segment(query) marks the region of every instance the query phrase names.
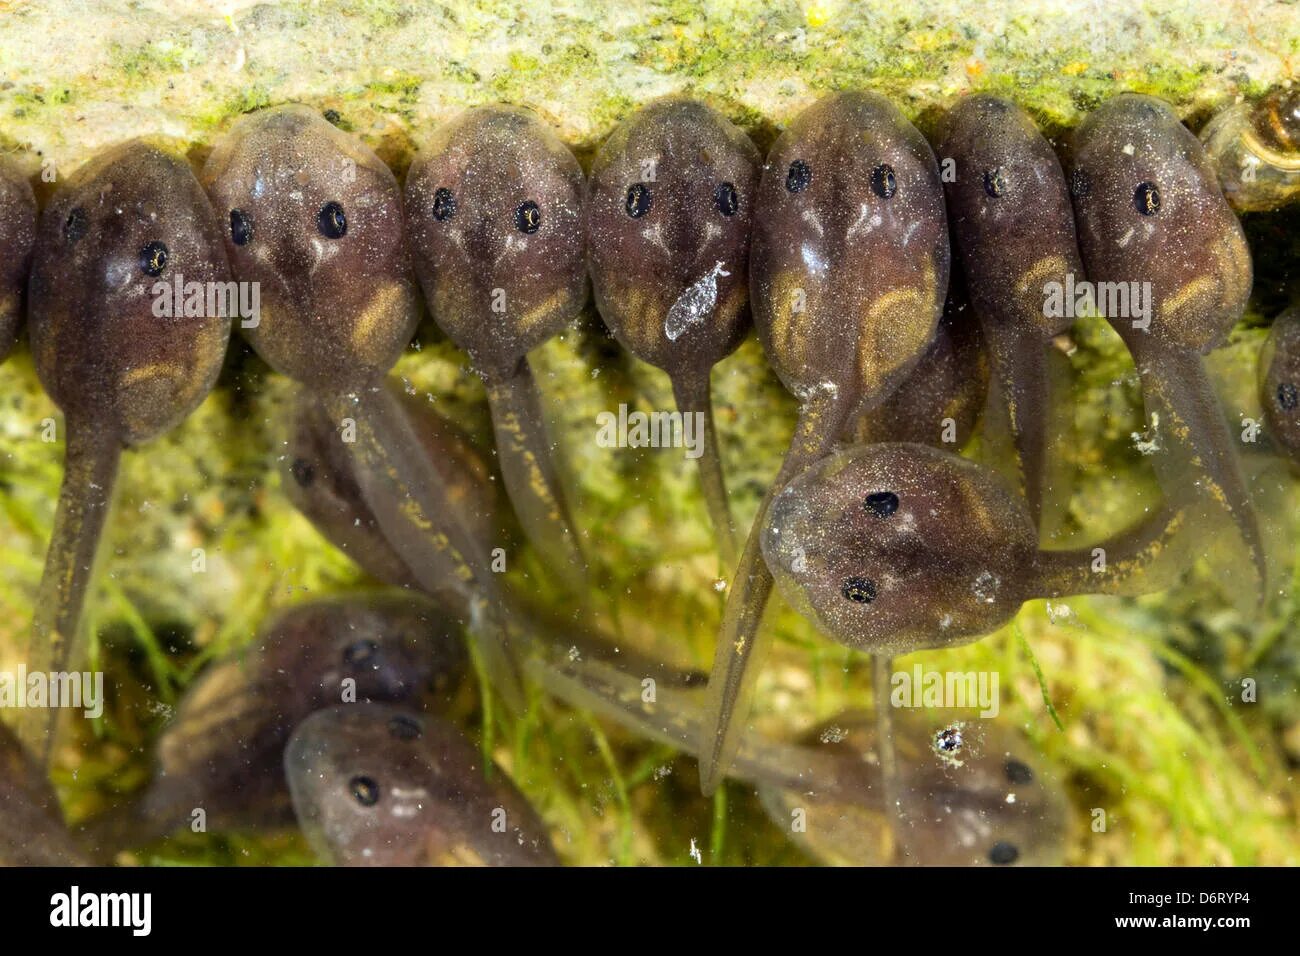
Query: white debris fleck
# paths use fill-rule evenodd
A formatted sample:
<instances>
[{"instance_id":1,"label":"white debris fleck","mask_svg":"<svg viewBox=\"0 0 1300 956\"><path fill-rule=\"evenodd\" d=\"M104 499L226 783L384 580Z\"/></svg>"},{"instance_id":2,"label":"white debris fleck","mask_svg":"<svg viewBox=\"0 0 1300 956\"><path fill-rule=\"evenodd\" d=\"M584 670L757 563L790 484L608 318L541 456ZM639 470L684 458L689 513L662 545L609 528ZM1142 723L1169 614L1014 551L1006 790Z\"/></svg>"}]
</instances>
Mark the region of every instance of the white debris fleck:
<instances>
[{"instance_id":1,"label":"white debris fleck","mask_svg":"<svg viewBox=\"0 0 1300 956\"><path fill-rule=\"evenodd\" d=\"M717 302L717 281L719 277L731 276L730 272L724 271L724 262L718 261L710 271L695 282L680 296L667 313L664 325L665 334L670 341L675 341L691 327L702 323L712 314Z\"/></svg>"},{"instance_id":2,"label":"white debris fleck","mask_svg":"<svg viewBox=\"0 0 1300 956\"><path fill-rule=\"evenodd\" d=\"M702 854L697 845L695 838L692 838L690 842L690 849L689 853L692 860L698 864L702 864Z\"/></svg>"},{"instance_id":3,"label":"white debris fleck","mask_svg":"<svg viewBox=\"0 0 1300 956\"><path fill-rule=\"evenodd\" d=\"M824 730L819 737L822 743L841 743L848 735L847 731L837 726L833 725Z\"/></svg>"},{"instance_id":4,"label":"white debris fleck","mask_svg":"<svg viewBox=\"0 0 1300 956\"><path fill-rule=\"evenodd\" d=\"M1000 585L1000 579L989 571L985 570L978 575L972 585L972 591L981 602L990 604L994 602Z\"/></svg>"}]
</instances>

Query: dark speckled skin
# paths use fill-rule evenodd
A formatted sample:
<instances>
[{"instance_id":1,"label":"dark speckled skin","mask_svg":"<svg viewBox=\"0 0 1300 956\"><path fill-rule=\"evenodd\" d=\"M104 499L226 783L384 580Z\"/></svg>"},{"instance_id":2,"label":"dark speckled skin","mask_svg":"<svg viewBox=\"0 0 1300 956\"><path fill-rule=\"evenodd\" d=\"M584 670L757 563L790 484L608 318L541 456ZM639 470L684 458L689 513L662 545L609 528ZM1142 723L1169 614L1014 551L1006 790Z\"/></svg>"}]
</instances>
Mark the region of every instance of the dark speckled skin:
<instances>
[{"instance_id":1,"label":"dark speckled skin","mask_svg":"<svg viewBox=\"0 0 1300 956\"><path fill-rule=\"evenodd\" d=\"M337 438L336 428L319 400L306 390L299 392L293 410L288 443L281 461L281 484L292 503L331 541L376 579L398 587L419 588L419 584L397 552L388 544L372 511L365 502L352 465ZM426 396L407 396L391 378L386 384L415 423L425 454L446 484L449 496L471 532L488 547L506 546L513 537L506 532L504 506L489 466L464 432L437 412ZM446 593L438 597L451 600L456 568L446 560L431 576L447 582Z\"/></svg>"},{"instance_id":2,"label":"dark speckled skin","mask_svg":"<svg viewBox=\"0 0 1300 956\"><path fill-rule=\"evenodd\" d=\"M1026 114L1009 100L978 94L960 101L945 116L935 148L940 158L955 160L956 179L943 183L955 241L962 260L971 301L987 341L1000 398L1020 460L1021 483L1037 523L1044 493L1047 415L1050 397L1046 362L1050 338L1070 328L1070 317L1045 317L1046 285L1055 282L1063 289L1070 274L1078 282L1084 278L1069 192L1057 155Z\"/></svg>"},{"instance_id":3,"label":"dark speckled skin","mask_svg":"<svg viewBox=\"0 0 1300 956\"><path fill-rule=\"evenodd\" d=\"M1162 448L1153 460L1167 497L1174 502L1198 501L1206 512L1196 523L1203 528L1225 515L1231 519L1250 550L1261 595L1268 576L1262 539L1236 455L1233 437L1199 357L1222 343L1242 314L1253 281L1250 256L1241 227L1220 191L1214 169L1197 141L1162 100L1126 93L1103 104L1074 134L1071 181L1081 249L1092 282L1150 282L1154 299L1149 330L1136 329L1130 317L1110 317L1133 356L1142 380L1148 415L1160 416L1156 432ZM1153 186L1158 194L1158 205L1144 200Z\"/></svg>"},{"instance_id":4,"label":"dark speckled skin","mask_svg":"<svg viewBox=\"0 0 1300 956\"><path fill-rule=\"evenodd\" d=\"M9 159L0 158L0 362L6 357L14 345L23 313L24 296L36 233L37 205L29 182Z\"/></svg>"},{"instance_id":5,"label":"dark speckled skin","mask_svg":"<svg viewBox=\"0 0 1300 956\"><path fill-rule=\"evenodd\" d=\"M754 318L767 354L782 382L803 401L830 382L848 409L885 396L905 376L929 344L941 313L949 275L949 245L942 190L934 155L922 135L884 98L868 93L838 93L827 96L799 115L775 144L766 161L756 207L751 283ZM895 192L885 199L873 188L881 165L892 167ZM789 187L794 162L804 163L811 177L806 188L792 193Z\"/></svg>"},{"instance_id":6,"label":"dark speckled skin","mask_svg":"<svg viewBox=\"0 0 1300 956\"><path fill-rule=\"evenodd\" d=\"M1300 463L1300 307L1294 306L1275 319L1266 347L1261 357L1260 398L1265 418L1265 432L1295 463Z\"/></svg>"},{"instance_id":7,"label":"dark speckled skin","mask_svg":"<svg viewBox=\"0 0 1300 956\"><path fill-rule=\"evenodd\" d=\"M1034 523L1022 498L988 469L952 454L923 445L876 444L848 448L829 456L796 478L775 497L763 535L763 553L785 598L830 638L853 648L891 656L920 649L963 645L1007 624L1027 599L1082 593L1115 593L1149 589L1158 564L1182 558L1171 546L1187 521L1184 511L1161 511L1124 533L1098 544L1106 551L1106 568L1093 571L1092 549L1039 551Z\"/></svg>"},{"instance_id":8,"label":"dark speckled skin","mask_svg":"<svg viewBox=\"0 0 1300 956\"><path fill-rule=\"evenodd\" d=\"M34 363L41 381L66 418L65 473L26 659L30 670L62 670L76 639L80 615L111 497L122 446L140 444L178 425L207 396L221 368L232 322L228 316L155 315L157 284L226 283L231 276L216 219L187 162L143 141L132 141L107 151L76 170L57 190L40 220L29 284L29 333ZM28 711L21 719L25 741L42 755L49 753L51 711L44 715Z\"/></svg>"},{"instance_id":9,"label":"dark speckled skin","mask_svg":"<svg viewBox=\"0 0 1300 956\"><path fill-rule=\"evenodd\" d=\"M619 341L639 358L669 373L679 410L705 414L707 433L700 467L711 518L728 564L735 560L734 534L712 420L709 377L713 366L736 349L748 327L748 262L754 201L762 157L745 134L704 103L672 97L646 106L618 127L599 150L592 167L588 201L588 258L598 310Z\"/></svg>"},{"instance_id":10,"label":"dark speckled skin","mask_svg":"<svg viewBox=\"0 0 1300 956\"><path fill-rule=\"evenodd\" d=\"M381 379L409 343L419 315L419 297L407 249L401 192L390 170L356 137L338 130L315 112L300 106L284 106L255 112L239 120L217 144L204 167L203 182L227 225L226 241L237 278L261 283L261 322L245 332L254 348L276 369L307 386L322 399L352 459L367 503L410 569L431 592L451 585L483 602L485 626L474 630L489 672L510 703L520 703L517 677L506 659L504 629L488 609L494 585L488 561L438 473L420 451L420 439ZM457 569L450 580L439 575L449 565Z\"/></svg>"},{"instance_id":11,"label":"dark speckled skin","mask_svg":"<svg viewBox=\"0 0 1300 956\"><path fill-rule=\"evenodd\" d=\"M208 201L185 161L138 140L102 153L77 170L57 191L42 216L31 275L29 331L34 361L43 385L67 417L116 435L123 444L139 444L165 432L187 417L209 392L220 370L231 326L230 317L158 318L153 313L155 282L172 282L177 272L188 282L226 282L230 277L219 228ZM165 243L170 256L160 276L150 276L142 267L142 249L155 240Z\"/></svg>"},{"instance_id":12,"label":"dark speckled skin","mask_svg":"<svg viewBox=\"0 0 1300 956\"><path fill-rule=\"evenodd\" d=\"M437 130L408 173L405 198L416 270L434 319L456 344L467 350L488 391L502 472L511 500L529 539L572 581L581 581L585 568L552 454L527 353L560 332L580 311L587 300L583 216L583 174L575 158L555 133L528 110L492 105L469 110Z\"/></svg>"},{"instance_id":13,"label":"dark speckled skin","mask_svg":"<svg viewBox=\"0 0 1300 956\"><path fill-rule=\"evenodd\" d=\"M954 274L944 311L932 342L914 369L883 403L862 410L850 424L845 436L848 443L903 442L926 444L954 451L964 448L972 438L987 400L990 371L979 322Z\"/></svg>"},{"instance_id":14,"label":"dark speckled skin","mask_svg":"<svg viewBox=\"0 0 1300 956\"><path fill-rule=\"evenodd\" d=\"M298 726L285 752L285 765L299 822L310 844L327 863L346 866L558 866L544 825L523 796L496 767L487 779L481 753L454 726L433 717L383 705L354 705L319 711Z\"/></svg>"},{"instance_id":15,"label":"dark speckled skin","mask_svg":"<svg viewBox=\"0 0 1300 956\"><path fill-rule=\"evenodd\" d=\"M927 141L887 100L875 94L851 92L828 95L800 114L772 147L759 185L750 265L752 313L769 362L801 406L792 445L759 511L730 586L710 684L710 739L702 749L702 789L712 793L741 737L755 639L773 582L762 560L759 538L774 492L798 472L827 453L857 411L883 401L913 369L934 336L947 291L950 263L948 228L938 167Z\"/></svg>"},{"instance_id":16,"label":"dark speckled skin","mask_svg":"<svg viewBox=\"0 0 1300 956\"><path fill-rule=\"evenodd\" d=\"M393 591L306 602L275 615L250 646L211 664L190 687L157 742L153 780L139 799L88 828L85 840L98 855L161 835L187 824L194 808L204 809L209 831L289 822L289 796L282 770L283 750L294 727L310 713L343 702L346 680L353 681L355 707L367 701L401 703L417 708L449 709L470 668L459 624L429 599Z\"/></svg>"},{"instance_id":17,"label":"dark speckled skin","mask_svg":"<svg viewBox=\"0 0 1300 956\"><path fill-rule=\"evenodd\" d=\"M530 112L515 107L494 106L471 109L439 128L413 164L406 180L405 199L415 266L435 321L457 344L469 352L477 370L489 380L510 375L528 352L560 332L580 311L586 300L581 167L557 135ZM520 229L520 207L535 202L541 225L531 234ZM435 214L452 207L438 203L438 190L449 190L454 210L441 221ZM504 313L493 311L495 289L504 290Z\"/></svg>"},{"instance_id":18,"label":"dark speckled skin","mask_svg":"<svg viewBox=\"0 0 1300 956\"><path fill-rule=\"evenodd\" d=\"M683 379L707 376L712 366L736 349L748 326L748 257L753 207L762 158L747 136L718 113L700 102L674 98L647 105L617 128L601 148L593 162L588 201L588 253L597 307L620 342L641 359ZM712 275L714 292L712 309L673 311L687 292ZM649 209L635 217L628 213L628 189L639 186L647 192ZM728 182L734 189L734 205L719 205L718 189Z\"/></svg>"},{"instance_id":19,"label":"dark speckled skin","mask_svg":"<svg viewBox=\"0 0 1300 956\"><path fill-rule=\"evenodd\" d=\"M806 829L795 837L822 862L846 865L990 866L1015 865L1048 866L1064 862L1067 803L1058 783L1047 777L1022 738L999 724L977 718L966 721L962 732L967 741L959 766L943 761L931 747L932 736L946 725L942 719L914 710L900 710L894 722L900 778L901 823L897 837L884 810L876 750L876 730L872 717L864 713L842 713L809 734L804 744L820 754L832 756L839 772L833 780L810 780L807 791L797 792L764 786L759 789L765 807L777 826L789 828L794 808L804 809Z\"/></svg>"},{"instance_id":20,"label":"dark speckled skin","mask_svg":"<svg viewBox=\"0 0 1300 956\"><path fill-rule=\"evenodd\" d=\"M391 171L359 139L334 127L315 111L301 106L286 106L254 112L238 120L217 143L203 168L202 179L221 220L232 266L239 279L260 283L261 323L241 332L274 369L310 386L329 389L366 383L388 370L408 344L419 317L418 299L405 242L400 191ZM321 213L330 202L340 204L347 222L343 235L333 239L321 228ZM231 221L232 212L242 213L251 228L251 238L239 245Z\"/></svg>"},{"instance_id":21,"label":"dark speckled skin","mask_svg":"<svg viewBox=\"0 0 1300 956\"><path fill-rule=\"evenodd\" d=\"M0 866L69 866L82 865L88 862L73 841L64 825L59 802L40 765L22 746L18 739L8 727L0 722Z\"/></svg>"}]
</instances>

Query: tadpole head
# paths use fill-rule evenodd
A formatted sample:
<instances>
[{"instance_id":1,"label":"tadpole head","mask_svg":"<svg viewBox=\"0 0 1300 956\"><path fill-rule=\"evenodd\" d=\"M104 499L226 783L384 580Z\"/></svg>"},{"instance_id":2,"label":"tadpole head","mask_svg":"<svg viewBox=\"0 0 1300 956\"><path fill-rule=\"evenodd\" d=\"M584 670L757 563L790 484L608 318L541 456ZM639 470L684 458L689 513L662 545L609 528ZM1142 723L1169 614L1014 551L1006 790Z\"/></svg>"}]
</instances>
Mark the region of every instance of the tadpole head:
<instances>
[{"instance_id":1,"label":"tadpole head","mask_svg":"<svg viewBox=\"0 0 1300 956\"><path fill-rule=\"evenodd\" d=\"M435 131L432 140L419 152L406 180L405 201L416 268L432 315L443 330L474 359L481 371L510 370L530 350L555 335L576 316L586 302L587 278L584 256L583 174L575 158L553 130L531 112L514 107L490 106L470 109Z\"/></svg>"},{"instance_id":2,"label":"tadpole head","mask_svg":"<svg viewBox=\"0 0 1300 956\"><path fill-rule=\"evenodd\" d=\"M232 319L209 294L231 280L217 218L186 161L139 139L106 151L75 171L57 191L41 217L29 286L29 324L34 363L44 386L65 414L117 434L128 444L140 443L172 428L194 410L215 383L228 342Z\"/></svg>"},{"instance_id":3,"label":"tadpole head","mask_svg":"<svg viewBox=\"0 0 1300 956\"><path fill-rule=\"evenodd\" d=\"M606 323L623 344L638 357L673 374L701 375L736 348L748 326L748 257L761 157L747 135L706 104L689 99L671 98L646 105L618 127L600 149L593 164L588 199L588 254L596 303Z\"/></svg>"},{"instance_id":4,"label":"tadpole head","mask_svg":"<svg viewBox=\"0 0 1300 956\"><path fill-rule=\"evenodd\" d=\"M1300 463L1300 307L1293 307L1275 319L1269 338L1261 356L1260 378L1260 399L1265 418L1265 433L1277 442L1293 461Z\"/></svg>"},{"instance_id":5,"label":"tadpole head","mask_svg":"<svg viewBox=\"0 0 1300 956\"><path fill-rule=\"evenodd\" d=\"M257 285L260 302L256 322L245 318L240 328L253 346L274 369L312 387L333 388L370 381L390 368L409 342L419 316L418 296L407 251L400 190L389 168L355 136L336 128L313 110L295 104L258 111L239 119L216 145L201 175L221 222L236 279Z\"/></svg>"},{"instance_id":6,"label":"tadpole head","mask_svg":"<svg viewBox=\"0 0 1300 956\"><path fill-rule=\"evenodd\" d=\"M764 167L754 211L754 235L750 266L753 315L767 355L785 386L801 397L830 382L843 398L885 395L914 366L930 341L941 313L949 277L948 227L939 173L933 153L922 135L884 98L870 93L837 93L826 96L800 114L772 147Z\"/></svg>"},{"instance_id":7,"label":"tadpole head","mask_svg":"<svg viewBox=\"0 0 1300 956\"><path fill-rule=\"evenodd\" d=\"M0 157L0 362L6 357L14 344L23 312L25 294L36 235L37 205L29 181L11 161Z\"/></svg>"},{"instance_id":8,"label":"tadpole head","mask_svg":"<svg viewBox=\"0 0 1300 956\"><path fill-rule=\"evenodd\" d=\"M315 712L297 727L283 754L295 811L307 840L320 856L335 865L356 866L405 865L552 865L556 863L544 826L523 797L499 770L490 780L484 773L481 753L453 725L425 713L384 705L349 704Z\"/></svg>"},{"instance_id":9,"label":"tadpole head","mask_svg":"<svg viewBox=\"0 0 1300 956\"><path fill-rule=\"evenodd\" d=\"M892 656L918 649L959 645L990 633L1010 620L1033 591L1037 535L1023 501L989 470L954 455L923 445L878 444L853 447L833 454L794 479L775 498L762 534L762 552L783 595L827 636L846 646Z\"/></svg>"},{"instance_id":10,"label":"tadpole head","mask_svg":"<svg viewBox=\"0 0 1300 956\"><path fill-rule=\"evenodd\" d=\"M1106 102L1077 129L1073 141L1070 183L1081 249L1090 282L1149 284L1151 311L1149 328L1141 332L1134 324L1135 316L1110 317L1120 333L1130 338L1149 335L1153 344L1205 352L1221 343L1242 314L1252 283L1251 259L1241 227L1219 188L1216 171L1198 141L1163 101L1144 95L1122 94Z\"/></svg>"},{"instance_id":11,"label":"tadpole head","mask_svg":"<svg viewBox=\"0 0 1300 956\"><path fill-rule=\"evenodd\" d=\"M945 115L935 147L941 162L952 161L952 176L943 183L957 250L961 256L973 305L985 320L1012 328L1037 328L1046 338L1066 330L1073 319L1047 316L1045 285L1052 282L1064 284L1068 275L1084 280L1075 228L1073 209L1063 170L1052 147L1025 112L1009 100L979 93L962 99Z\"/></svg>"}]
</instances>

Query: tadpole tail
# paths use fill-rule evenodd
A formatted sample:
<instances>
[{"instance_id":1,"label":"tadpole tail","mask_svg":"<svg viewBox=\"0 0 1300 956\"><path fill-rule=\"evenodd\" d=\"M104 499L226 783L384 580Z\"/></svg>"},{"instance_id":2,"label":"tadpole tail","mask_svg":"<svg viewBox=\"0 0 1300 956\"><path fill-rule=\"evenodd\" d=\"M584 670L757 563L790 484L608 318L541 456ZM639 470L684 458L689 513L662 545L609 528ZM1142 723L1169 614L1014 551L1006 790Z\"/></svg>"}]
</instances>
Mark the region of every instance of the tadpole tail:
<instances>
[{"instance_id":1,"label":"tadpole tail","mask_svg":"<svg viewBox=\"0 0 1300 956\"><path fill-rule=\"evenodd\" d=\"M520 677L511 654L505 619L507 607L492 576L487 553L467 529L435 468L423 453L416 433L391 392L380 382L353 393L329 394L324 401L328 413L341 426L348 418L354 422L355 438L343 446L352 457L363 497L384 534L425 591L436 591L449 585L433 573L432 556L440 555L457 569L455 586L467 599L470 612L468 630L487 678L509 707L520 712L525 704Z\"/></svg>"},{"instance_id":2,"label":"tadpole tail","mask_svg":"<svg viewBox=\"0 0 1300 956\"><path fill-rule=\"evenodd\" d=\"M702 428L700 434L700 453L697 458L704 500L714 532L719 552L727 569L734 567L738 556L735 525L731 512L719 444L717 438L711 395L711 385L708 369L700 376L672 377L672 386L677 407L682 416L684 432L688 416L697 415Z\"/></svg>"},{"instance_id":3,"label":"tadpole tail","mask_svg":"<svg viewBox=\"0 0 1300 956\"><path fill-rule=\"evenodd\" d=\"M553 459L537 388L529 362L525 356L510 375L485 381L500 466L506 489L525 534L546 560L559 569L570 586L581 590L586 584L587 567Z\"/></svg>"},{"instance_id":4,"label":"tadpole tail","mask_svg":"<svg viewBox=\"0 0 1300 956\"><path fill-rule=\"evenodd\" d=\"M1248 549L1254 572L1257 600L1263 600L1268 580L1267 557L1258 518L1250 499L1230 427L1222 412L1200 354L1181 349L1154 349L1143 345L1142 332L1126 337L1141 379L1149 426L1153 424L1158 446L1153 461L1167 500L1174 506L1190 506L1194 501L1228 515Z\"/></svg>"},{"instance_id":5,"label":"tadpole tail","mask_svg":"<svg viewBox=\"0 0 1300 956\"><path fill-rule=\"evenodd\" d=\"M892 658L885 655L872 655L872 684L877 743L876 751L879 761L883 800L892 833L896 853L901 862L906 862L902 855L903 831L906 824L901 796L902 789L894 736L894 725L890 694Z\"/></svg>"},{"instance_id":6,"label":"tadpole tail","mask_svg":"<svg viewBox=\"0 0 1300 956\"><path fill-rule=\"evenodd\" d=\"M597 714L647 739L666 744L698 758L706 729L705 714L706 701L702 691L646 686L644 679L613 666L586 660L574 660L553 653L528 659L527 672L548 694L574 708ZM743 735L727 775L752 783L798 791L836 791L844 785L837 757L798 745L772 741L750 733Z\"/></svg>"},{"instance_id":7,"label":"tadpole tail","mask_svg":"<svg viewBox=\"0 0 1300 956\"><path fill-rule=\"evenodd\" d=\"M1120 533L1090 547L1039 551L1036 557L1037 575L1028 593L1041 597L1058 598L1081 594L1144 594L1167 588L1185 571L1193 552L1190 523L1192 519L1188 509L1165 504L1157 510Z\"/></svg>"},{"instance_id":8,"label":"tadpole tail","mask_svg":"<svg viewBox=\"0 0 1300 956\"><path fill-rule=\"evenodd\" d=\"M827 454L843 430L849 409L832 393L820 393L809 398L801 409L792 442L778 473L761 502L744 549L732 577L708 688L709 697L700 751L702 792L707 796L715 791L736 753L741 738L756 669L753 665L764 655L756 649L762 637L760 625L775 582L761 554L762 531L772 502L781 489L798 473Z\"/></svg>"},{"instance_id":9,"label":"tadpole tail","mask_svg":"<svg viewBox=\"0 0 1300 956\"><path fill-rule=\"evenodd\" d=\"M35 611L24 659L29 672L53 673L65 670L75 651L79 650L79 629L86 595L93 576L102 536L114 494L122 447L118 435L68 420L64 474L52 533L35 606ZM51 759L57 707L20 709L17 726L20 739L44 765Z\"/></svg>"},{"instance_id":10,"label":"tadpole tail","mask_svg":"<svg viewBox=\"0 0 1300 956\"><path fill-rule=\"evenodd\" d=\"M1033 329L1011 328L990 321L981 327L991 359L992 371L998 387L990 390L990 405L1006 417L1017 457L1020 483L1036 528L1041 524L1046 476L1046 433L1050 399L1050 378L1048 370L1048 343Z\"/></svg>"}]
</instances>

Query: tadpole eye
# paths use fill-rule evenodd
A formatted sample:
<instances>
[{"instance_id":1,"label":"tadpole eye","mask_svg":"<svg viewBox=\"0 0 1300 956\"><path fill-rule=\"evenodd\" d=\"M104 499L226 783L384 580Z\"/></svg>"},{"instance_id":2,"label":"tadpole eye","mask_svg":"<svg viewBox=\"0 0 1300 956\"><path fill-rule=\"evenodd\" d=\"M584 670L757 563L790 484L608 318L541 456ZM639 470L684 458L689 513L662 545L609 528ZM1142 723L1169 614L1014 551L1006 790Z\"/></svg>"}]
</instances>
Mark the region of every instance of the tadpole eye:
<instances>
[{"instance_id":1,"label":"tadpole eye","mask_svg":"<svg viewBox=\"0 0 1300 956\"><path fill-rule=\"evenodd\" d=\"M359 775L352 778L349 783L351 794L358 804L367 807L373 806L380 800L380 791L378 783L368 776Z\"/></svg>"},{"instance_id":2,"label":"tadpole eye","mask_svg":"<svg viewBox=\"0 0 1300 956\"><path fill-rule=\"evenodd\" d=\"M405 715L399 715L392 718L388 724L389 733L393 738L406 741L420 738L422 734L422 729L419 723L412 717Z\"/></svg>"},{"instance_id":3,"label":"tadpole eye","mask_svg":"<svg viewBox=\"0 0 1300 956\"><path fill-rule=\"evenodd\" d=\"M1279 405L1283 410L1290 411L1296 409L1297 405L1300 405L1300 391L1295 384L1289 382L1279 383L1277 390L1277 400Z\"/></svg>"},{"instance_id":4,"label":"tadpole eye","mask_svg":"<svg viewBox=\"0 0 1300 956\"><path fill-rule=\"evenodd\" d=\"M739 198L733 182L722 182L716 187L714 196L715 204L721 214L727 217L735 216L739 206Z\"/></svg>"},{"instance_id":5,"label":"tadpole eye","mask_svg":"<svg viewBox=\"0 0 1300 956\"><path fill-rule=\"evenodd\" d=\"M847 600L861 604L868 604L875 600L877 592L874 582L869 579L858 577L853 577L845 581L842 587L842 594Z\"/></svg>"},{"instance_id":6,"label":"tadpole eye","mask_svg":"<svg viewBox=\"0 0 1300 956\"><path fill-rule=\"evenodd\" d=\"M529 200L520 205L516 211L516 224L518 229L525 234L532 234L537 232L541 225L542 219L540 208L536 202Z\"/></svg>"},{"instance_id":7,"label":"tadpole eye","mask_svg":"<svg viewBox=\"0 0 1300 956\"><path fill-rule=\"evenodd\" d=\"M154 277L161 275L167 265L169 258L169 251L165 244L159 241L151 241L140 250L140 268L148 275Z\"/></svg>"},{"instance_id":8,"label":"tadpole eye","mask_svg":"<svg viewBox=\"0 0 1300 956\"><path fill-rule=\"evenodd\" d=\"M1154 215L1160 210L1162 202L1158 187L1152 182L1141 182L1134 192L1134 206L1141 215L1150 216Z\"/></svg>"},{"instance_id":9,"label":"tadpole eye","mask_svg":"<svg viewBox=\"0 0 1300 956\"><path fill-rule=\"evenodd\" d=\"M1013 864L1019 857L1020 853L1016 845L1006 841L999 841L988 850L988 858L991 863L1001 866Z\"/></svg>"},{"instance_id":10,"label":"tadpole eye","mask_svg":"<svg viewBox=\"0 0 1300 956\"><path fill-rule=\"evenodd\" d=\"M1072 197L1077 198L1083 198L1089 196L1091 189L1091 183L1090 178L1086 172L1081 168L1076 168L1071 173L1069 183L1069 190Z\"/></svg>"},{"instance_id":11,"label":"tadpole eye","mask_svg":"<svg viewBox=\"0 0 1300 956\"><path fill-rule=\"evenodd\" d=\"M1032 769L1024 763L1014 758L1009 758L1004 765L1004 774L1009 783L1017 785L1026 785L1033 782L1034 776Z\"/></svg>"},{"instance_id":12,"label":"tadpole eye","mask_svg":"<svg viewBox=\"0 0 1300 956\"><path fill-rule=\"evenodd\" d=\"M640 218L648 213L651 207L652 197L649 187L642 183L636 183L628 187L625 203L625 209L628 216L635 219Z\"/></svg>"},{"instance_id":13,"label":"tadpole eye","mask_svg":"<svg viewBox=\"0 0 1300 956\"><path fill-rule=\"evenodd\" d=\"M315 476L314 468L311 463L301 458L296 458L292 463L290 467L290 472L295 481L300 487L307 488L313 483Z\"/></svg>"},{"instance_id":14,"label":"tadpole eye","mask_svg":"<svg viewBox=\"0 0 1300 956\"><path fill-rule=\"evenodd\" d=\"M70 211L63 225L63 235L66 242L75 243L84 237L88 229L88 218L84 209L79 206Z\"/></svg>"},{"instance_id":15,"label":"tadpole eye","mask_svg":"<svg viewBox=\"0 0 1300 956\"><path fill-rule=\"evenodd\" d=\"M346 234L348 225L346 215L342 206L337 202L331 201L324 204L318 214L317 225L321 234L330 239L339 239Z\"/></svg>"},{"instance_id":16,"label":"tadpole eye","mask_svg":"<svg viewBox=\"0 0 1300 956\"><path fill-rule=\"evenodd\" d=\"M451 190L445 187L438 187L435 192L432 210L432 215L436 221L443 222L452 218L456 211L456 203L455 198Z\"/></svg>"},{"instance_id":17,"label":"tadpole eye","mask_svg":"<svg viewBox=\"0 0 1300 956\"><path fill-rule=\"evenodd\" d=\"M812 171L808 164L801 159L796 159L789 165L785 184L788 191L792 193L799 193L808 188L812 179Z\"/></svg>"},{"instance_id":18,"label":"tadpole eye","mask_svg":"<svg viewBox=\"0 0 1300 956\"><path fill-rule=\"evenodd\" d=\"M899 504L898 496L894 493L889 491L869 493L864 500L864 509L878 518L885 518L891 516L898 510Z\"/></svg>"},{"instance_id":19,"label":"tadpole eye","mask_svg":"<svg viewBox=\"0 0 1300 956\"><path fill-rule=\"evenodd\" d=\"M364 639L355 642L347 647L344 651L343 657L344 663L350 666L365 665L378 653L378 645L374 640Z\"/></svg>"},{"instance_id":20,"label":"tadpole eye","mask_svg":"<svg viewBox=\"0 0 1300 956\"><path fill-rule=\"evenodd\" d=\"M232 241L239 246L245 245L253 238L253 224L251 219L244 211L237 209L231 209L229 216Z\"/></svg>"},{"instance_id":21,"label":"tadpole eye","mask_svg":"<svg viewBox=\"0 0 1300 956\"><path fill-rule=\"evenodd\" d=\"M871 176L871 188L878 196L884 199L889 199L897 192L897 186L895 172L889 164L880 164L873 169Z\"/></svg>"},{"instance_id":22,"label":"tadpole eye","mask_svg":"<svg viewBox=\"0 0 1300 956\"><path fill-rule=\"evenodd\" d=\"M1007 187L1005 174L1000 166L986 171L983 175L983 184L986 194L992 198L1000 198L1005 192Z\"/></svg>"}]
</instances>

